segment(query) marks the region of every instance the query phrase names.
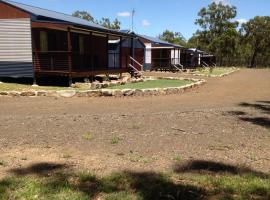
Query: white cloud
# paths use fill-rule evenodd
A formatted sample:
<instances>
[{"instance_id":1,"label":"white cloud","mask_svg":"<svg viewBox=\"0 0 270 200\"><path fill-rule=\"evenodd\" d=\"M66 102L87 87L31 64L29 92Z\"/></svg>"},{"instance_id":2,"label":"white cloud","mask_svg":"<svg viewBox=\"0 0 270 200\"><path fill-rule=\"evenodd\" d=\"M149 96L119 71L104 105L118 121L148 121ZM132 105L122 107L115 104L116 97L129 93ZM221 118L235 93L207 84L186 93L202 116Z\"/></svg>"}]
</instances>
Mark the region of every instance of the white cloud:
<instances>
[{"instance_id":1,"label":"white cloud","mask_svg":"<svg viewBox=\"0 0 270 200\"><path fill-rule=\"evenodd\" d=\"M214 3L218 4L220 3L224 5L229 5L229 3L230 5L229 0L212 0L212 2L216 2Z\"/></svg>"},{"instance_id":2,"label":"white cloud","mask_svg":"<svg viewBox=\"0 0 270 200\"><path fill-rule=\"evenodd\" d=\"M144 19L143 21L142 19L142 25L145 26L150 26L151 24L148 20Z\"/></svg>"},{"instance_id":3,"label":"white cloud","mask_svg":"<svg viewBox=\"0 0 270 200\"><path fill-rule=\"evenodd\" d=\"M248 21L249 20L245 19L241 18L243 19L238 19L236 20L240 25L248 22Z\"/></svg>"},{"instance_id":4,"label":"white cloud","mask_svg":"<svg viewBox=\"0 0 270 200\"><path fill-rule=\"evenodd\" d=\"M127 11L123 12L121 12L117 13L117 16L120 17L130 17L131 15L131 13Z\"/></svg>"}]
</instances>

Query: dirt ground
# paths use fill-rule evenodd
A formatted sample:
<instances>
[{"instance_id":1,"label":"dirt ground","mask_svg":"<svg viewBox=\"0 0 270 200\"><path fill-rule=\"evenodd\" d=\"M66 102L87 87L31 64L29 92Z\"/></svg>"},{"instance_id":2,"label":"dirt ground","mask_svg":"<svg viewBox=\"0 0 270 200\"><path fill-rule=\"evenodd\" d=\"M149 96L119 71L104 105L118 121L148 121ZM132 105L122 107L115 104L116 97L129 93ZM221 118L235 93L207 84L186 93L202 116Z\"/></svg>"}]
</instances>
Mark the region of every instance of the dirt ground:
<instances>
[{"instance_id":1,"label":"dirt ground","mask_svg":"<svg viewBox=\"0 0 270 200\"><path fill-rule=\"evenodd\" d=\"M25 97L0 97L0 176L6 175L11 169L23 167L36 163L44 162L65 163L81 170L90 170L100 174L121 170L139 170L170 171L175 162L191 160L206 160L231 164L237 166L244 165L263 172L270 173L270 69L260 70L243 69L229 76L221 78L207 78L207 84L186 93L178 95L147 97L103 98L61 98L37 97L33 98ZM151 75L174 76L182 76L181 74L159 73L151 73Z\"/></svg>"}]
</instances>

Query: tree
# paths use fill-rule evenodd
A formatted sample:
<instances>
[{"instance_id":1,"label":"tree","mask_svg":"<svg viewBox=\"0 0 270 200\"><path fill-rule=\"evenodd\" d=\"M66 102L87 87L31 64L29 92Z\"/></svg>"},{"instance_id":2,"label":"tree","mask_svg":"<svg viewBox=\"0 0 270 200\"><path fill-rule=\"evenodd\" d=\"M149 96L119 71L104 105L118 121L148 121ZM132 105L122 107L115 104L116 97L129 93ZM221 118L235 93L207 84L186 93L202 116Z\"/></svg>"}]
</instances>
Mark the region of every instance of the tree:
<instances>
[{"instance_id":1,"label":"tree","mask_svg":"<svg viewBox=\"0 0 270 200\"><path fill-rule=\"evenodd\" d=\"M73 13L72 16L76 17L92 22L100 25L107 28L111 29L115 29L119 30L120 28L121 22L117 19L115 19L112 23L109 18L102 18L101 20L97 20L92 17L91 14L90 14L86 11L77 11Z\"/></svg>"},{"instance_id":2,"label":"tree","mask_svg":"<svg viewBox=\"0 0 270 200\"><path fill-rule=\"evenodd\" d=\"M93 17L86 11L76 11L71 15L75 17L76 17L89 21L94 22L95 21Z\"/></svg>"},{"instance_id":3,"label":"tree","mask_svg":"<svg viewBox=\"0 0 270 200\"><path fill-rule=\"evenodd\" d=\"M267 55L270 50L270 17L268 16L257 16L241 26L243 27L240 29L240 33L241 33L243 37L245 42L250 44L252 49L251 52L251 57L250 66L253 67L256 65L255 63L258 57L259 56L260 56L262 60L266 58L265 62L268 63L269 61L269 57L267 61L267 56L263 55Z\"/></svg>"},{"instance_id":4,"label":"tree","mask_svg":"<svg viewBox=\"0 0 270 200\"><path fill-rule=\"evenodd\" d=\"M103 18L97 23L103 26L104 27L111 29L120 30L121 22L117 19L115 19L115 20L111 22L109 18Z\"/></svg>"},{"instance_id":5,"label":"tree","mask_svg":"<svg viewBox=\"0 0 270 200\"><path fill-rule=\"evenodd\" d=\"M196 20L195 24L199 25L202 29L197 31L197 35L198 43L205 48L204 50L208 51L216 55L219 61L219 65L223 65L224 57L228 61L233 54L234 56L237 43L238 34L236 29L239 23L231 21L237 16L237 11L235 6L225 5L221 3L217 3L213 2L206 8L202 8L198 14L200 18Z\"/></svg>"},{"instance_id":6,"label":"tree","mask_svg":"<svg viewBox=\"0 0 270 200\"><path fill-rule=\"evenodd\" d=\"M180 32L174 32L167 30L165 30L160 36L159 34L159 38L162 40L175 44L183 46L187 45L186 44L186 40Z\"/></svg>"}]
</instances>

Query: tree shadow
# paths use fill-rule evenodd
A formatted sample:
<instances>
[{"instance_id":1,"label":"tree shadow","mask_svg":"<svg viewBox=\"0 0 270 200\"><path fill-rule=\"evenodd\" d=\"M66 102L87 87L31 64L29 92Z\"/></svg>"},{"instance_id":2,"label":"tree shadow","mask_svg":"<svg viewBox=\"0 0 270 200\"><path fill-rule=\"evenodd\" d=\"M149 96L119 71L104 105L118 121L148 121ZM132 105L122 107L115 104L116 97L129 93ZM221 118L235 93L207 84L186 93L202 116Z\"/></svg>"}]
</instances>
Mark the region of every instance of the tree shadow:
<instances>
[{"instance_id":1,"label":"tree shadow","mask_svg":"<svg viewBox=\"0 0 270 200\"><path fill-rule=\"evenodd\" d=\"M135 199L135 197L145 200L198 200L209 199L218 195L222 197L230 197L234 194L220 188L219 193L211 192L199 184L195 184L188 180L176 179L164 174L155 172L145 172L123 171L102 177L98 177L89 173L85 173L77 174L66 165L54 163L37 163L21 170L15 169L9 170L15 178L0 179L0 200L3 193L8 200L8 195L20 188L22 185L29 184L29 180L23 183L23 180L35 175L39 183L38 190L43 195L49 194L51 196L44 196L45 200L48 197L57 199L59 194L62 195L61 191L65 191L67 195L78 192L79 194L84 195L82 199L100 199L101 197L113 195L113 199ZM256 177L265 178L269 177L268 175L245 167L239 167L222 163L199 160L195 160L180 164L176 164L173 171L178 174L191 173L195 178L197 173L209 176L215 179L216 175L226 173L234 175L241 175L250 174ZM264 197L268 194L264 189L259 187L255 192ZM30 182L31 187L38 185ZM70 170L65 171L66 168Z\"/></svg>"},{"instance_id":2,"label":"tree shadow","mask_svg":"<svg viewBox=\"0 0 270 200\"><path fill-rule=\"evenodd\" d=\"M37 178L43 180L46 178L46 180L41 187L52 195L59 193L59 191L68 190L80 192L87 196L87 198L94 199L98 198L100 195L105 194L109 195L124 192L136 195L145 200L153 200L151 199L162 200L170 199L177 200L200 200L205 198L206 194L205 190L197 186L186 184L176 183L165 175L160 173L150 172L143 172L123 171L111 174L112 175L100 178L90 174L76 174L70 170L69 173L62 173L60 172L68 166L60 164L44 163L38 163L22 169L13 169L9 171L13 175L21 177L27 177L35 174ZM10 193L10 191L6 192L10 186L14 187L14 182L10 179L6 179L1 181L0 182L0 192L5 193ZM24 183L16 183L20 185Z\"/></svg>"},{"instance_id":3,"label":"tree shadow","mask_svg":"<svg viewBox=\"0 0 270 200\"><path fill-rule=\"evenodd\" d=\"M262 126L268 128L270 128L270 119L265 117L254 117L252 118L244 117L239 118L244 121L253 123L253 124Z\"/></svg>"},{"instance_id":4,"label":"tree shadow","mask_svg":"<svg viewBox=\"0 0 270 200\"><path fill-rule=\"evenodd\" d=\"M258 101L255 103L249 103L243 102L239 104L238 105L245 108L251 108L255 109L259 111L258 114L263 114L263 116L250 116L250 114L244 111L232 111L226 112L230 115L236 116L241 120L247 122L253 123L253 124L267 128L270 128L270 119L268 116L270 113L270 101Z\"/></svg>"},{"instance_id":5,"label":"tree shadow","mask_svg":"<svg viewBox=\"0 0 270 200\"><path fill-rule=\"evenodd\" d=\"M179 163L174 166L174 172L179 173L184 173L188 172L204 174L206 173L213 174L223 174L225 173L235 175L242 175L249 174L262 178L269 178L269 175L268 175L264 173L253 170L247 167L241 166L236 166L224 163L211 161L201 160L193 160L183 164Z\"/></svg>"},{"instance_id":6,"label":"tree shadow","mask_svg":"<svg viewBox=\"0 0 270 200\"><path fill-rule=\"evenodd\" d=\"M270 113L270 105L268 105L264 103L259 104L255 103L249 103L243 102L239 104L239 106L244 107L249 107L254 108L258 110L260 110L267 114L268 113Z\"/></svg>"},{"instance_id":7,"label":"tree shadow","mask_svg":"<svg viewBox=\"0 0 270 200\"><path fill-rule=\"evenodd\" d=\"M50 175L50 174L60 170L63 170L64 168L68 168L68 166L64 164L60 164L43 162L41 163L34 164L28 167L24 168L15 168L8 171L13 174L18 176L33 175L42 176L46 176Z\"/></svg>"}]
</instances>

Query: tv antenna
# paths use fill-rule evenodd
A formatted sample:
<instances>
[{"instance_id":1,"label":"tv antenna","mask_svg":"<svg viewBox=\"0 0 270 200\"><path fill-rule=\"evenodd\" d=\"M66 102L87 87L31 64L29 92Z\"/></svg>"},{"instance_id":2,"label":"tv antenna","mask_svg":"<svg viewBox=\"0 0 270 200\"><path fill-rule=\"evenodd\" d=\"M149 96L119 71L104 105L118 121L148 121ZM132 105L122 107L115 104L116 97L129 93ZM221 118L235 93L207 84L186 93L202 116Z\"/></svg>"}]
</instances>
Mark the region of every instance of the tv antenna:
<instances>
[{"instance_id":1,"label":"tv antenna","mask_svg":"<svg viewBox=\"0 0 270 200\"><path fill-rule=\"evenodd\" d=\"M134 21L135 9L133 7L132 14L132 33L134 30Z\"/></svg>"}]
</instances>

